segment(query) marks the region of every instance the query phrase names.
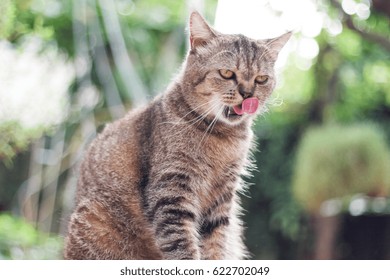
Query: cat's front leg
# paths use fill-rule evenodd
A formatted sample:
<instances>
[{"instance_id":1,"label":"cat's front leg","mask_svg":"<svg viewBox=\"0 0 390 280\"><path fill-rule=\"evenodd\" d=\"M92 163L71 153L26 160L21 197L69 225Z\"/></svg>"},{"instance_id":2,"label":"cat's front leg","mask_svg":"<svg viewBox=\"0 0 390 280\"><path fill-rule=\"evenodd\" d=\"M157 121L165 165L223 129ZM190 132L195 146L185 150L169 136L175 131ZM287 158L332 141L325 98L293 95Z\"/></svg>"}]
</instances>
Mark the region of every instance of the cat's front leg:
<instances>
[{"instance_id":1,"label":"cat's front leg","mask_svg":"<svg viewBox=\"0 0 390 280\"><path fill-rule=\"evenodd\" d=\"M200 231L201 241L202 255L202 259L211 260L217 260L224 259L224 253L226 245L226 230L229 223L229 217L225 216L220 217L210 217L205 219L202 223Z\"/></svg>"},{"instance_id":2,"label":"cat's front leg","mask_svg":"<svg viewBox=\"0 0 390 280\"><path fill-rule=\"evenodd\" d=\"M200 259L199 242L197 230L196 226L198 218L196 203L197 199L188 184L188 177L181 174L162 176L162 179L154 184L149 195L149 199L148 216L153 226L156 238L156 242L162 253L164 259ZM164 180L164 178L169 178L169 180Z\"/></svg>"},{"instance_id":3,"label":"cat's front leg","mask_svg":"<svg viewBox=\"0 0 390 280\"><path fill-rule=\"evenodd\" d=\"M203 215L200 230L201 248L202 254L201 258L206 259L213 260L224 259L226 249L226 245L227 235L228 234L227 230L231 222L230 211L231 204L230 200L232 195L228 193L229 198L225 200L217 200Z\"/></svg>"},{"instance_id":4,"label":"cat's front leg","mask_svg":"<svg viewBox=\"0 0 390 280\"><path fill-rule=\"evenodd\" d=\"M246 257L246 250L242 238L242 223L238 217L239 207L237 202L238 198L236 194L228 192L224 194L204 213L200 229L201 250L202 254L201 258L204 259L216 260L221 259L241 259Z\"/></svg>"}]
</instances>

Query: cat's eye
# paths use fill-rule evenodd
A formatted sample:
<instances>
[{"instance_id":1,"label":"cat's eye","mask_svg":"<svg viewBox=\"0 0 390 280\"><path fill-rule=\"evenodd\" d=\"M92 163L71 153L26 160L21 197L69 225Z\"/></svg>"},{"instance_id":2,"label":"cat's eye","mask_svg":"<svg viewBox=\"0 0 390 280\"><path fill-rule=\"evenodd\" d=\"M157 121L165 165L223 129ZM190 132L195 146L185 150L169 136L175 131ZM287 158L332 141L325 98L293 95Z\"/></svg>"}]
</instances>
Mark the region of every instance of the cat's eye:
<instances>
[{"instance_id":1,"label":"cat's eye","mask_svg":"<svg viewBox=\"0 0 390 280\"><path fill-rule=\"evenodd\" d=\"M230 79L234 78L234 72L230 70L224 69L220 69L222 70L219 70L220 75L224 78L226 79Z\"/></svg>"},{"instance_id":2,"label":"cat's eye","mask_svg":"<svg viewBox=\"0 0 390 280\"><path fill-rule=\"evenodd\" d=\"M255 82L259 84L263 85L267 83L269 79L269 76L265 75L259 75L261 76L257 76L255 79Z\"/></svg>"}]
</instances>

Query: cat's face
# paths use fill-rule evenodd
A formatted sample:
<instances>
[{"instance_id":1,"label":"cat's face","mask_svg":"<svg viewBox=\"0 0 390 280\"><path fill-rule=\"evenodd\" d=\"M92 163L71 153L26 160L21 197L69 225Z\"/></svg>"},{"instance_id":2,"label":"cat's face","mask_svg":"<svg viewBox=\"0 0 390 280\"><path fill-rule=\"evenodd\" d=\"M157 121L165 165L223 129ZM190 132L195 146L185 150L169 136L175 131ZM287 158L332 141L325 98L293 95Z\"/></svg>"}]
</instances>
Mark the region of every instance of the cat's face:
<instances>
[{"instance_id":1,"label":"cat's face","mask_svg":"<svg viewBox=\"0 0 390 280\"><path fill-rule=\"evenodd\" d=\"M228 35L222 34L210 28L200 15L196 12L191 15L190 33L191 49L187 59L185 75L186 83L195 90L187 98L193 109L197 110L200 114L207 115L217 121L221 121L228 124L235 125L265 111L266 102L273 90L275 85L274 66L278 53L290 37L290 33L274 39L266 40L254 40L242 35Z\"/></svg>"}]
</instances>

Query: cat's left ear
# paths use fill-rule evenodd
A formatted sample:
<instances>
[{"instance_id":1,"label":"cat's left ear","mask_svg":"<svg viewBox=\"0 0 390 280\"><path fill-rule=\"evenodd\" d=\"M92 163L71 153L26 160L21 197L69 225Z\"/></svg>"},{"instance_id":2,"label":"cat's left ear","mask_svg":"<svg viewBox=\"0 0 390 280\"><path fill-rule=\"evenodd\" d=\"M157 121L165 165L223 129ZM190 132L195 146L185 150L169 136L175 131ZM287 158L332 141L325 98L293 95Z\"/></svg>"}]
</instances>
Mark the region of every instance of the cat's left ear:
<instances>
[{"instance_id":1,"label":"cat's left ear","mask_svg":"<svg viewBox=\"0 0 390 280\"><path fill-rule=\"evenodd\" d=\"M270 51L270 53L275 60L277 59L278 55L281 50L285 45L290 38L292 34L292 32L288 32L276 38L275 38L263 40L263 44L265 40L265 43L267 47Z\"/></svg>"},{"instance_id":2,"label":"cat's left ear","mask_svg":"<svg viewBox=\"0 0 390 280\"><path fill-rule=\"evenodd\" d=\"M190 18L190 24L189 22L190 28L190 39L191 49L193 49L197 47L198 46L205 45L209 42L208 41L215 37L216 37L216 33L207 23L204 19L198 12L195 11L191 13Z\"/></svg>"}]
</instances>

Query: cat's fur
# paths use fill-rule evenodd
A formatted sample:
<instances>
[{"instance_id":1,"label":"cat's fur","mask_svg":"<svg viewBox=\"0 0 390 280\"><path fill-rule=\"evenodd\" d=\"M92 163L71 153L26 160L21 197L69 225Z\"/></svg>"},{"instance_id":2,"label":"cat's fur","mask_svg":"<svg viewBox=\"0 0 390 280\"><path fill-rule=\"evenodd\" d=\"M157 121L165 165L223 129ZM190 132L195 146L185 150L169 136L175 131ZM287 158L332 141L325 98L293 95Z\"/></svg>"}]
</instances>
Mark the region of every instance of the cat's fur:
<instances>
[{"instance_id":1,"label":"cat's fur","mask_svg":"<svg viewBox=\"0 0 390 280\"><path fill-rule=\"evenodd\" d=\"M227 108L243 103L243 97L255 96L260 102L258 113L264 111L266 101L274 88L275 82L273 67L279 51L290 37L289 33L271 40L253 40L241 35L224 35L211 28L198 13L193 12L190 19L190 33L191 47L180 74L164 94L160 95L147 106L133 111L107 127L90 146L81 165L75 210L71 217L65 247L65 259L241 259L249 256L243 242L243 225L239 218L240 212L238 193L243 186L240 176L249 162L248 157L252 139L251 123L255 115L227 116ZM227 69L236 73L232 79L224 79L219 72L220 69ZM268 75L268 82L262 85L255 83L255 76Z\"/></svg>"}]
</instances>

